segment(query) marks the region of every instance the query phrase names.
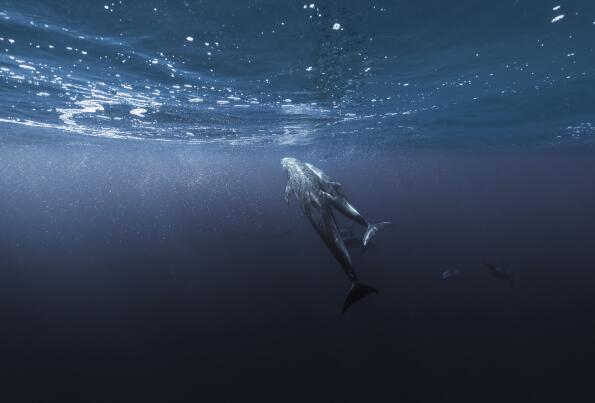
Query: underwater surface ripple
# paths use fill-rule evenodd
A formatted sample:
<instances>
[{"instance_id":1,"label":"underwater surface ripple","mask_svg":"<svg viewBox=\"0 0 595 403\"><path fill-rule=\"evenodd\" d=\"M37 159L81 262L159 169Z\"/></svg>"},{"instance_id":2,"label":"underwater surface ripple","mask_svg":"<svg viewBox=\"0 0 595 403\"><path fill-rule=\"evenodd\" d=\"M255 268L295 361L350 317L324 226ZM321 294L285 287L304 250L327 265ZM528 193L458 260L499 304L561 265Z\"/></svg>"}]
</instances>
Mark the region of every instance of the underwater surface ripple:
<instances>
[{"instance_id":1,"label":"underwater surface ripple","mask_svg":"<svg viewBox=\"0 0 595 403\"><path fill-rule=\"evenodd\" d=\"M549 3L538 0L485 2L461 1L447 4L438 0L402 1L320 1L315 3L291 1L114 1L7 1L0 8L0 130L7 131L15 125L54 129L74 135L237 144L302 144L356 138L373 141L527 143L553 144L592 142L595 137L595 53L595 2L584 0Z\"/></svg>"}]
</instances>

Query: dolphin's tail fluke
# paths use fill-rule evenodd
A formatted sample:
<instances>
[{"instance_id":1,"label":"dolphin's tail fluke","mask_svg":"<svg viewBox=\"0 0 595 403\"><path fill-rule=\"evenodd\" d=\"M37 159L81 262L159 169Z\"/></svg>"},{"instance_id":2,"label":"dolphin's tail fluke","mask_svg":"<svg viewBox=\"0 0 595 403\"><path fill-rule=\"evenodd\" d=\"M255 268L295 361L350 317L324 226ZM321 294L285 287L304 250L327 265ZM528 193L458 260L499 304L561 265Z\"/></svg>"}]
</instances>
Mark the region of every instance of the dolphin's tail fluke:
<instances>
[{"instance_id":1,"label":"dolphin's tail fluke","mask_svg":"<svg viewBox=\"0 0 595 403\"><path fill-rule=\"evenodd\" d=\"M377 289L371 286L361 283L357 282L353 282L344 303L343 308L343 313L353 304L358 301L364 298L373 293L378 293Z\"/></svg>"},{"instance_id":2,"label":"dolphin's tail fluke","mask_svg":"<svg viewBox=\"0 0 595 403\"><path fill-rule=\"evenodd\" d=\"M389 222L380 222L382 223L372 224L368 224L368 226L363 238L363 246L365 247L373 236L381 229L386 226L391 225L391 223Z\"/></svg>"}]
</instances>

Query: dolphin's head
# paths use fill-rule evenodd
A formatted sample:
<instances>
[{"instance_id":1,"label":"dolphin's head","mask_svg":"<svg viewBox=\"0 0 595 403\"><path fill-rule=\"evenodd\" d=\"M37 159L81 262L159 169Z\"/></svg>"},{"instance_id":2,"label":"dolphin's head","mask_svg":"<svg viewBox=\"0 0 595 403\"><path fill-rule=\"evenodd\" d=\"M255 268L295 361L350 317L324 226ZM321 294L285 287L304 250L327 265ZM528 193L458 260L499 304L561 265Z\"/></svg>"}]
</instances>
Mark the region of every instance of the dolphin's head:
<instances>
[{"instance_id":1,"label":"dolphin's head","mask_svg":"<svg viewBox=\"0 0 595 403\"><path fill-rule=\"evenodd\" d=\"M293 167L294 167L298 164L298 160L294 158L288 157L286 157L281 159L281 164L286 173L289 173Z\"/></svg>"}]
</instances>

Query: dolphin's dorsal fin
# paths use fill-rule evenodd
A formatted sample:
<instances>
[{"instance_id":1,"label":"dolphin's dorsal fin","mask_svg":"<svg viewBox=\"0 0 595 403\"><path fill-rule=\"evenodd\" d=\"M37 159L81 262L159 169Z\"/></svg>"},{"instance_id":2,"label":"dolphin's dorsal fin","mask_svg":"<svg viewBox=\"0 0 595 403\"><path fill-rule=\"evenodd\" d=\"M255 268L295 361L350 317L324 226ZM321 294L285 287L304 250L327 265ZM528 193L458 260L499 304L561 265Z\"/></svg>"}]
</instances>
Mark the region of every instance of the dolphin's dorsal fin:
<instances>
[{"instance_id":1,"label":"dolphin's dorsal fin","mask_svg":"<svg viewBox=\"0 0 595 403\"><path fill-rule=\"evenodd\" d=\"M335 191L340 191L342 186L341 183L332 181L329 183L333 189L337 190Z\"/></svg>"}]
</instances>

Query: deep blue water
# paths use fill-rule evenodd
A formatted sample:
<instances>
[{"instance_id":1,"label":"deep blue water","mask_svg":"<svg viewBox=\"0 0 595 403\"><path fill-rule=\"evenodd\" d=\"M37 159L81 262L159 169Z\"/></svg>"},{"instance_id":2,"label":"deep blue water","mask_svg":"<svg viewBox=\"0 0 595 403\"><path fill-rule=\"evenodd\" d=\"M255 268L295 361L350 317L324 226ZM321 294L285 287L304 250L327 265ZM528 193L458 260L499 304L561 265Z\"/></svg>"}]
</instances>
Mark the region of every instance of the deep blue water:
<instances>
[{"instance_id":1,"label":"deep blue water","mask_svg":"<svg viewBox=\"0 0 595 403\"><path fill-rule=\"evenodd\" d=\"M1 1L0 8L0 401L12 402L474 402L594 402L595 269L595 1L327 1L311 3L288 1ZM371 221L391 220L395 225L380 232L368 250L350 249L360 279L381 291L340 313L350 283L296 205L283 202L286 178L279 161L287 155L312 163L340 183L350 200ZM496 263L513 273L514 282L492 277L482 262ZM445 281L440 278L445 270L459 270L462 278Z\"/></svg>"}]
</instances>

